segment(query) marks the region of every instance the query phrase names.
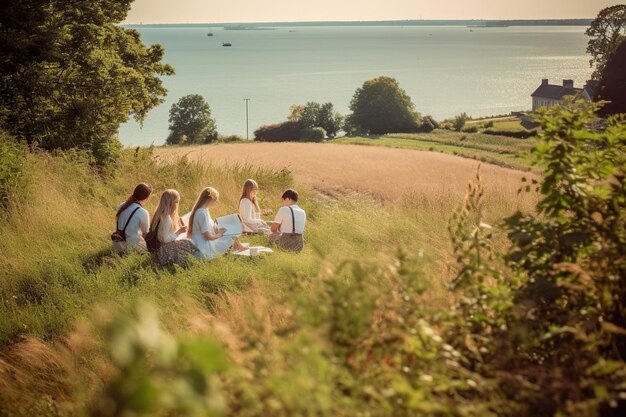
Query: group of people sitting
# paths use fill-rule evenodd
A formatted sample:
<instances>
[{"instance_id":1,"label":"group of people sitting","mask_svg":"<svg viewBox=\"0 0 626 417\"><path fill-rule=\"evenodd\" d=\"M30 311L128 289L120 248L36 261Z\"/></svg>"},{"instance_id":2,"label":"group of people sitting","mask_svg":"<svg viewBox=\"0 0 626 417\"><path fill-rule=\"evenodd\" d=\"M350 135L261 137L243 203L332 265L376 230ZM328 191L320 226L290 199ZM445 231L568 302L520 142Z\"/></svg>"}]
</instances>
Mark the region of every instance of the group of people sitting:
<instances>
[{"instance_id":1,"label":"group of people sitting","mask_svg":"<svg viewBox=\"0 0 626 417\"><path fill-rule=\"evenodd\" d=\"M249 245L242 243L237 235L225 234L226 229L220 228L211 216L210 211L219 201L219 193L215 188L207 187L201 191L189 215L188 224L185 224L179 215L180 194L175 189L168 189L163 192L153 218L143 206L151 196L153 189L149 184L141 183L136 186L131 196L118 207L116 217L117 228L111 237L114 248L118 253L123 254L131 251L152 252L159 265L186 264L191 255L206 261L230 252L239 252L248 249ZM262 211L257 198L258 184L253 179L247 179L244 184L239 204L239 219L241 220L243 233L268 235L270 244L287 251L300 252L304 247L303 235L306 219L306 212L298 206L298 193L292 189L286 189L282 195L282 206L278 211L273 221L266 221L261 218Z\"/></svg>"}]
</instances>

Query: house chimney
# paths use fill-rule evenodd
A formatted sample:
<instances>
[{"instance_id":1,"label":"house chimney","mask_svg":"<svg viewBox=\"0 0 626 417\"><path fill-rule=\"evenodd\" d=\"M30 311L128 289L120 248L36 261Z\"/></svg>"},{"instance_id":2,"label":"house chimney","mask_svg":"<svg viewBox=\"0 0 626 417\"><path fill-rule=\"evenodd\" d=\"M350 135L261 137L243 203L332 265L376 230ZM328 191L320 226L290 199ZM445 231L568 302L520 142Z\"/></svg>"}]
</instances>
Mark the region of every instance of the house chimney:
<instances>
[{"instance_id":1,"label":"house chimney","mask_svg":"<svg viewBox=\"0 0 626 417\"><path fill-rule=\"evenodd\" d=\"M547 79L542 79L542 85L548 85L549 80Z\"/></svg>"},{"instance_id":2,"label":"house chimney","mask_svg":"<svg viewBox=\"0 0 626 417\"><path fill-rule=\"evenodd\" d=\"M563 80L563 87L569 88L573 89L574 87L574 81L572 80Z\"/></svg>"}]
</instances>

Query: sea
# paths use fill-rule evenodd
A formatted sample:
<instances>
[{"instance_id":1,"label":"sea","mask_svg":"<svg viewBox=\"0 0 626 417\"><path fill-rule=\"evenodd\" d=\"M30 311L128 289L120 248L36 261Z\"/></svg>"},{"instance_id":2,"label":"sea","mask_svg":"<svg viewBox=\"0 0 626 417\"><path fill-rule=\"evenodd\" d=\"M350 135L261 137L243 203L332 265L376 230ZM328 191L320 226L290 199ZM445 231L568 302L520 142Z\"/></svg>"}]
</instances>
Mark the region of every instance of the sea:
<instances>
[{"instance_id":1,"label":"sea","mask_svg":"<svg viewBox=\"0 0 626 417\"><path fill-rule=\"evenodd\" d=\"M531 109L531 93L547 78L554 84L561 84L563 79L573 79L576 87L582 87L591 74L588 57L585 52L587 40L584 26L521 26L478 28L459 26L303 26L269 28L265 30L238 30L194 25L156 26L138 25L132 27L139 31L145 44L160 44L166 49L164 60L176 69L176 75L164 77L163 81L168 93L163 104L152 110L141 125L132 120L120 126L119 137L126 146L162 145L168 134L168 118L171 105L187 94L201 94L209 104L220 134L253 138L253 130L261 126L286 120L291 105L310 102L331 102L339 113L348 114L350 101L355 92L367 80L382 76L394 77L411 98L418 112L441 120L464 112L473 117L484 117Z\"/></svg>"}]
</instances>

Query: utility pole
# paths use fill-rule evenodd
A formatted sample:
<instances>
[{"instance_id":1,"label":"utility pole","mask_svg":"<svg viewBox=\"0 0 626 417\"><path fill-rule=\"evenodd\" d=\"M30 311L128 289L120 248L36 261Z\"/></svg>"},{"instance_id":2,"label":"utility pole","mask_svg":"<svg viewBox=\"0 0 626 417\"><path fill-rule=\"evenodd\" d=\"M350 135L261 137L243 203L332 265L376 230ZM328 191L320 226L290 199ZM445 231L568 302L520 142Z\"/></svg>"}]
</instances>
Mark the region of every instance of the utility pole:
<instances>
[{"instance_id":1,"label":"utility pole","mask_svg":"<svg viewBox=\"0 0 626 417\"><path fill-rule=\"evenodd\" d=\"M250 99L251 98L245 98L244 100L246 103L246 140L249 140L249 119L248 115L249 115L248 107Z\"/></svg>"}]
</instances>

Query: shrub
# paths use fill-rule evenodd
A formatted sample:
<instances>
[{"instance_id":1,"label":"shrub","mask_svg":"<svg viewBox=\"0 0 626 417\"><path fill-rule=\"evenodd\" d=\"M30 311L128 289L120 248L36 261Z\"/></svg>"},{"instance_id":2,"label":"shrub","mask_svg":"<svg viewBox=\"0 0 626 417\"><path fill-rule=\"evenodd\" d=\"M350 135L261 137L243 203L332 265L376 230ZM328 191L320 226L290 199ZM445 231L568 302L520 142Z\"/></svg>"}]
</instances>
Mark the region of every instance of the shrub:
<instances>
[{"instance_id":1,"label":"shrub","mask_svg":"<svg viewBox=\"0 0 626 417\"><path fill-rule=\"evenodd\" d=\"M23 185L24 179L25 151L24 146L20 145L15 139L4 132L0 132L0 207L5 209L9 208L16 197L20 195L19 187Z\"/></svg>"},{"instance_id":2,"label":"shrub","mask_svg":"<svg viewBox=\"0 0 626 417\"><path fill-rule=\"evenodd\" d=\"M537 129L530 130L512 131L503 130L487 129L482 133L493 135L505 136L515 138L524 139L532 137L537 136Z\"/></svg>"},{"instance_id":3,"label":"shrub","mask_svg":"<svg viewBox=\"0 0 626 417\"><path fill-rule=\"evenodd\" d=\"M245 141L247 140L241 136L237 135L229 135L225 136L219 135L217 139L217 142L224 143L229 143Z\"/></svg>"},{"instance_id":4,"label":"shrub","mask_svg":"<svg viewBox=\"0 0 626 417\"><path fill-rule=\"evenodd\" d=\"M428 115L423 117L418 129L420 133L421 132L431 132L435 129L440 127L438 123L432 116Z\"/></svg>"},{"instance_id":5,"label":"shrub","mask_svg":"<svg viewBox=\"0 0 626 417\"><path fill-rule=\"evenodd\" d=\"M323 128L319 127L307 127L302 130L301 136L300 140L304 142L321 142L326 136L326 132Z\"/></svg>"},{"instance_id":6,"label":"shrub","mask_svg":"<svg viewBox=\"0 0 626 417\"><path fill-rule=\"evenodd\" d=\"M462 129L462 132L467 133L477 133L478 131L478 127L475 125L473 125Z\"/></svg>"},{"instance_id":7,"label":"shrub","mask_svg":"<svg viewBox=\"0 0 626 417\"><path fill-rule=\"evenodd\" d=\"M255 140L265 142L300 141L302 134L303 126L300 122L288 121L282 123L262 126L254 131Z\"/></svg>"},{"instance_id":8,"label":"shrub","mask_svg":"<svg viewBox=\"0 0 626 417\"><path fill-rule=\"evenodd\" d=\"M494 122L491 120L492 121L485 122L484 125L485 128L492 128L494 126Z\"/></svg>"},{"instance_id":9,"label":"shrub","mask_svg":"<svg viewBox=\"0 0 626 417\"><path fill-rule=\"evenodd\" d=\"M540 181L534 180L524 190L541 193L535 211L527 213L518 212L506 219L504 226L513 245L500 256L492 248L492 227L482 221L483 190L480 184L472 186L463 206L456 214L451 233L458 263L458 274L452 285L460 294L458 305L452 309L447 333L451 338L449 342L467 360L466 365L484 375L498 376L504 401L515 405L518 416L540 415L597 416L623 415L626 408L626 387L619 382L626 378L626 321L623 304L626 299L626 288L620 278L626 276L626 266L623 261L623 249L626 245L626 171L626 125L623 118L611 118L604 132L594 132L585 127L593 124L598 104L579 102L541 111L541 141L533 151L538 165L547 167Z\"/></svg>"},{"instance_id":10,"label":"shrub","mask_svg":"<svg viewBox=\"0 0 626 417\"><path fill-rule=\"evenodd\" d=\"M469 116L465 113L461 113L461 114L456 116L453 121L453 126L455 130L460 132L463 128L465 125L467 120L469 120Z\"/></svg>"}]
</instances>

